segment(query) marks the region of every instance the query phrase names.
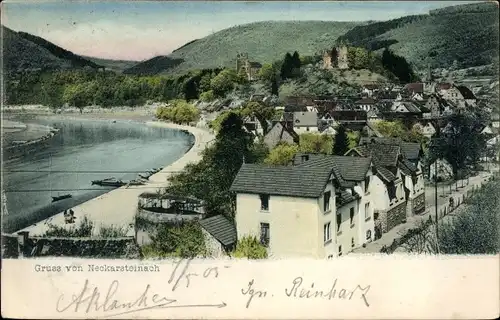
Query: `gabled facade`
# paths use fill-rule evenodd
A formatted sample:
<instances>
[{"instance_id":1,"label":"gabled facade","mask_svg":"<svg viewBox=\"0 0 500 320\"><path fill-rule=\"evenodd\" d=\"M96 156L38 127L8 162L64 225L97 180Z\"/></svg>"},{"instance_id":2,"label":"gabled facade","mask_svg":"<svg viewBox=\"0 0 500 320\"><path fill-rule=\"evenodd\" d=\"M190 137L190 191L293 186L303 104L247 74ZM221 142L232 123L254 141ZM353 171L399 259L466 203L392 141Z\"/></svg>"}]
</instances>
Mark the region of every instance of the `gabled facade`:
<instances>
[{"instance_id":1,"label":"gabled facade","mask_svg":"<svg viewBox=\"0 0 500 320\"><path fill-rule=\"evenodd\" d=\"M293 127L294 131L299 135L303 133L312 132L318 132L318 112L294 112L293 115L294 122Z\"/></svg>"},{"instance_id":2,"label":"gabled facade","mask_svg":"<svg viewBox=\"0 0 500 320\"><path fill-rule=\"evenodd\" d=\"M289 128L285 122L279 122L274 125L264 137L264 142L271 151L274 148L280 143L284 142L288 144L299 144L299 137L297 133L295 133L293 129Z\"/></svg>"},{"instance_id":3,"label":"gabled facade","mask_svg":"<svg viewBox=\"0 0 500 320\"><path fill-rule=\"evenodd\" d=\"M420 158L422 154L421 149L419 144L402 142L394 139L380 138L361 139L360 146L349 151L346 155L357 157L371 157L373 164L373 171L380 181L375 182L373 203L375 207L375 226L377 237L393 228L395 226L406 221L406 218L419 213L425 209L425 202L424 181L421 167Z\"/></svg>"},{"instance_id":4,"label":"gabled facade","mask_svg":"<svg viewBox=\"0 0 500 320\"><path fill-rule=\"evenodd\" d=\"M371 178L370 159L360 158L354 161L348 157L301 154L293 162L294 166L267 166L244 163L230 189L236 193L236 221L238 236L253 235L261 236L261 242L268 246L270 255L276 258L294 257L333 258L346 254L374 238L373 210L366 195L364 183Z\"/></svg>"}]
</instances>

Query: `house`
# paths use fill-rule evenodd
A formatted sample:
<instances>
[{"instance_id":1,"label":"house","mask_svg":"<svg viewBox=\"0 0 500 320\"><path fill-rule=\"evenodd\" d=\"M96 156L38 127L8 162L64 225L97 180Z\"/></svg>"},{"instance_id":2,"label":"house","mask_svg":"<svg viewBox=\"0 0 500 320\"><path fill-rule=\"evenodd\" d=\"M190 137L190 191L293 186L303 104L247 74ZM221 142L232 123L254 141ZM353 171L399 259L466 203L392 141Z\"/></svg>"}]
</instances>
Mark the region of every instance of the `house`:
<instances>
[{"instance_id":1,"label":"house","mask_svg":"<svg viewBox=\"0 0 500 320\"><path fill-rule=\"evenodd\" d=\"M236 228L234 224L222 215L218 215L206 218L199 221L204 238L208 256L212 258L220 258L228 256L230 252L235 249L237 242L237 237Z\"/></svg>"},{"instance_id":2,"label":"house","mask_svg":"<svg viewBox=\"0 0 500 320\"><path fill-rule=\"evenodd\" d=\"M356 108L356 109L360 109L368 112L368 111L372 110L372 109L376 103L377 102L373 99L369 97L366 97L359 100L358 100L354 103Z\"/></svg>"},{"instance_id":3,"label":"house","mask_svg":"<svg viewBox=\"0 0 500 320\"><path fill-rule=\"evenodd\" d=\"M436 130L432 122L428 121L429 122L421 123L418 122L413 125L413 127L420 131L425 137L430 138L436 133Z\"/></svg>"},{"instance_id":4,"label":"house","mask_svg":"<svg viewBox=\"0 0 500 320\"><path fill-rule=\"evenodd\" d=\"M373 223L371 206L362 202L363 184L369 175L370 159L361 159L354 161L347 159L343 162L348 164L343 170L349 175L350 181L344 179L333 156L321 156L317 155L294 166L268 166L256 164L243 164L232 185L231 190L236 193L236 225L238 238L246 236L260 236L261 243L267 246L271 257L278 258L304 257L317 258L333 258L347 253L367 242L373 240ZM371 239L366 239L367 233ZM368 229L370 232L361 232ZM367 207L368 213L364 212Z\"/></svg>"},{"instance_id":5,"label":"house","mask_svg":"<svg viewBox=\"0 0 500 320\"><path fill-rule=\"evenodd\" d=\"M379 143L374 142L362 145L348 151L346 155L356 157L371 157L374 167L374 171L381 182L373 191L372 199L375 210L374 214L375 224L375 235L377 239L383 233L387 232L397 225L405 222L408 217L418 213L425 209L425 196L423 184L423 177L419 162L413 163L407 158L413 158L414 154L407 156L402 152L402 146L394 144Z\"/></svg>"},{"instance_id":6,"label":"house","mask_svg":"<svg viewBox=\"0 0 500 320\"><path fill-rule=\"evenodd\" d=\"M284 122L279 122L274 125L264 137L264 142L270 150L276 147L279 143L298 144L299 142L299 135L290 127Z\"/></svg>"},{"instance_id":7,"label":"house","mask_svg":"<svg viewBox=\"0 0 500 320\"><path fill-rule=\"evenodd\" d=\"M363 88L362 93L369 97L372 97L375 93L379 91L379 86L375 84L365 84Z\"/></svg>"},{"instance_id":8,"label":"house","mask_svg":"<svg viewBox=\"0 0 500 320\"><path fill-rule=\"evenodd\" d=\"M461 92L458 88L458 87L452 84L448 83L437 84L437 89L439 94L440 94L443 99L450 101L456 105L457 107L461 108L465 107L465 100Z\"/></svg>"},{"instance_id":9,"label":"house","mask_svg":"<svg viewBox=\"0 0 500 320\"><path fill-rule=\"evenodd\" d=\"M321 113L319 117L319 123L321 123L329 125L335 127L339 125L340 124L336 121L335 120L331 112L327 111L322 113Z\"/></svg>"},{"instance_id":10,"label":"house","mask_svg":"<svg viewBox=\"0 0 500 320\"><path fill-rule=\"evenodd\" d=\"M318 156L302 162L297 166L304 168L332 168L336 176L340 178L339 183L340 190L336 191L336 231L336 245L338 248L338 255L344 254L366 243L374 240L373 200L370 194L370 189L376 187L380 180L373 173L373 165L370 158L339 156Z\"/></svg>"},{"instance_id":11,"label":"house","mask_svg":"<svg viewBox=\"0 0 500 320\"><path fill-rule=\"evenodd\" d=\"M410 101L394 101L391 108L391 111L396 112L404 113L421 114L422 112L418 106L414 103Z\"/></svg>"},{"instance_id":12,"label":"house","mask_svg":"<svg viewBox=\"0 0 500 320\"><path fill-rule=\"evenodd\" d=\"M293 128L296 133L299 134L307 132L318 132L318 112L294 112L293 115L294 121Z\"/></svg>"},{"instance_id":13,"label":"house","mask_svg":"<svg viewBox=\"0 0 500 320\"><path fill-rule=\"evenodd\" d=\"M424 97L422 93L415 92L410 95L410 100L421 101L425 100L424 99Z\"/></svg>"},{"instance_id":14,"label":"house","mask_svg":"<svg viewBox=\"0 0 500 320\"><path fill-rule=\"evenodd\" d=\"M319 131L320 131L321 134L327 134L325 135L335 136L337 134L337 130L335 129L334 125L327 124L327 125L320 127Z\"/></svg>"},{"instance_id":15,"label":"house","mask_svg":"<svg viewBox=\"0 0 500 320\"><path fill-rule=\"evenodd\" d=\"M468 87L461 85L459 86L457 86L457 88L465 101L467 105L472 106L476 106L477 99L474 94Z\"/></svg>"},{"instance_id":16,"label":"house","mask_svg":"<svg viewBox=\"0 0 500 320\"><path fill-rule=\"evenodd\" d=\"M500 128L500 116L498 111L493 111L490 116L491 124L493 128Z\"/></svg>"},{"instance_id":17,"label":"house","mask_svg":"<svg viewBox=\"0 0 500 320\"><path fill-rule=\"evenodd\" d=\"M403 87L403 91L408 95L410 96L416 94L420 94L421 96L424 92L424 84L422 83L408 83Z\"/></svg>"},{"instance_id":18,"label":"house","mask_svg":"<svg viewBox=\"0 0 500 320\"><path fill-rule=\"evenodd\" d=\"M255 135L256 136L262 136L264 133L264 131L260 122L261 121L258 121L257 117L253 115L248 115L250 116L245 116L243 119L244 124L244 128L249 132Z\"/></svg>"},{"instance_id":19,"label":"house","mask_svg":"<svg viewBox=\"0 0 500 320\"><path fill-rule=\"evenodd\" d=\"M238 239L247 236L258 236L262 244L268 247L269 255L275 258L303 257L324 258L337 255L336 240L336 234L332 230L336 223L334 211L335 205L335 191L336 179L331 169L319 168L301 168L293 166L269 166L254 164L243 164L238 173L231 187L231 191L236 193L236 213L235 217Z\"/></svg>"}]
</instances>

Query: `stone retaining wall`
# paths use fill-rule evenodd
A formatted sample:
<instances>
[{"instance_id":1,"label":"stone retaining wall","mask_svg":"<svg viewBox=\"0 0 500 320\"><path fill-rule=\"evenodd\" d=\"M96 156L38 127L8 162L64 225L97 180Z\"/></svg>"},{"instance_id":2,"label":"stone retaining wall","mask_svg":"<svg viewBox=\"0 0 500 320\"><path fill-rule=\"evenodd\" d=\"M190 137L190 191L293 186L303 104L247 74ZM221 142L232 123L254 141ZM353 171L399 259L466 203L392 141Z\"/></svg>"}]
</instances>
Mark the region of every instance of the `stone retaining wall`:
<instances>
[{"instance_id":1,"label":"stone retaining wall","mask_svg":"<svg viewBox=\"0 0 500 320\"><path fill-rule=\"evenodd\" d=\"M99 238L45 237L30 237L27 232L20 232L16 235L8 234L2 234L2 255L4 258L33 257L41 257L45 256L58 257L110 258L129 259L135 259L140 257L140 252L135 242L135 237Z\"/></svg>"}]
</instances>

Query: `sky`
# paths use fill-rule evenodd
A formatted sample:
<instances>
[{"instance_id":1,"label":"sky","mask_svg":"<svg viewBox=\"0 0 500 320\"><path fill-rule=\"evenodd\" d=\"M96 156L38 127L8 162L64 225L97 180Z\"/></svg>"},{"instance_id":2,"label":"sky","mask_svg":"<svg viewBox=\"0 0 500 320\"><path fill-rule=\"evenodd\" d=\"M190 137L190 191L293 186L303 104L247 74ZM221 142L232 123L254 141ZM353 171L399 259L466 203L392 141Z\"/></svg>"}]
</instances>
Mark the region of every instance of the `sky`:
<instances>
[{"instance_id":1,"label":"sky","mask_svg":"<svg viewBox=\"0 0 500 320\"><path fill-rule=\"evenodd\" d=\"M159 55L167 55L177 48L192 40L201 38L231 26L259 21L279 20L365 21L370 20L387 20L407 15L424 14L433 9L464 3L469 3L474 1L394 1L388 2L288 1L275 2L267 1L256 2L248 1L82 1L7 0L2 3L2 24L16 31L24 31L44 38L68 50L81 55L111 59L134 60L140 61Z\"/></svg>"}]
</instances>

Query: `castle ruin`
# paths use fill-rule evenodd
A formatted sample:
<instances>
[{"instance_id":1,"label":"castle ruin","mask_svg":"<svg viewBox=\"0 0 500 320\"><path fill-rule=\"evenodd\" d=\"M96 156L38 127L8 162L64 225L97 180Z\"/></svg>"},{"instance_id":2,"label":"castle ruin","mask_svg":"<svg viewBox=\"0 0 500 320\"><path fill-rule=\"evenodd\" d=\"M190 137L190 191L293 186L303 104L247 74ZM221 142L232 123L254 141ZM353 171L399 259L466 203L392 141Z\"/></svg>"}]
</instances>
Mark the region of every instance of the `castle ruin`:
<instances>
[{"instance_id":1,"label":"castle ruin","mask_svg":"<svg viewBox=\"0 0 500 320\"><path fill-rule=\"evenodd\" d=\"M341 46L332 48L332 50L328 50L324 51L323 56L323 69L327 69L330 70L336 68L343 70L349 68L348 59L348 50L347 46Z\"/></svg>"},{"instance_id":2,"label":"castle ruin","mask_svg":"<svg viewBox=\"0 0 500 320\"><path fill-rule=\"evenodd\" d=\"M247 79L250 81L256 80L259 72L262 67L262 65L258 62L251 62L248 57L248 53L239 53L237 54L236 63L236 69L237 73L243 72L247 75Z\"/></svg>"}]
</instances>

